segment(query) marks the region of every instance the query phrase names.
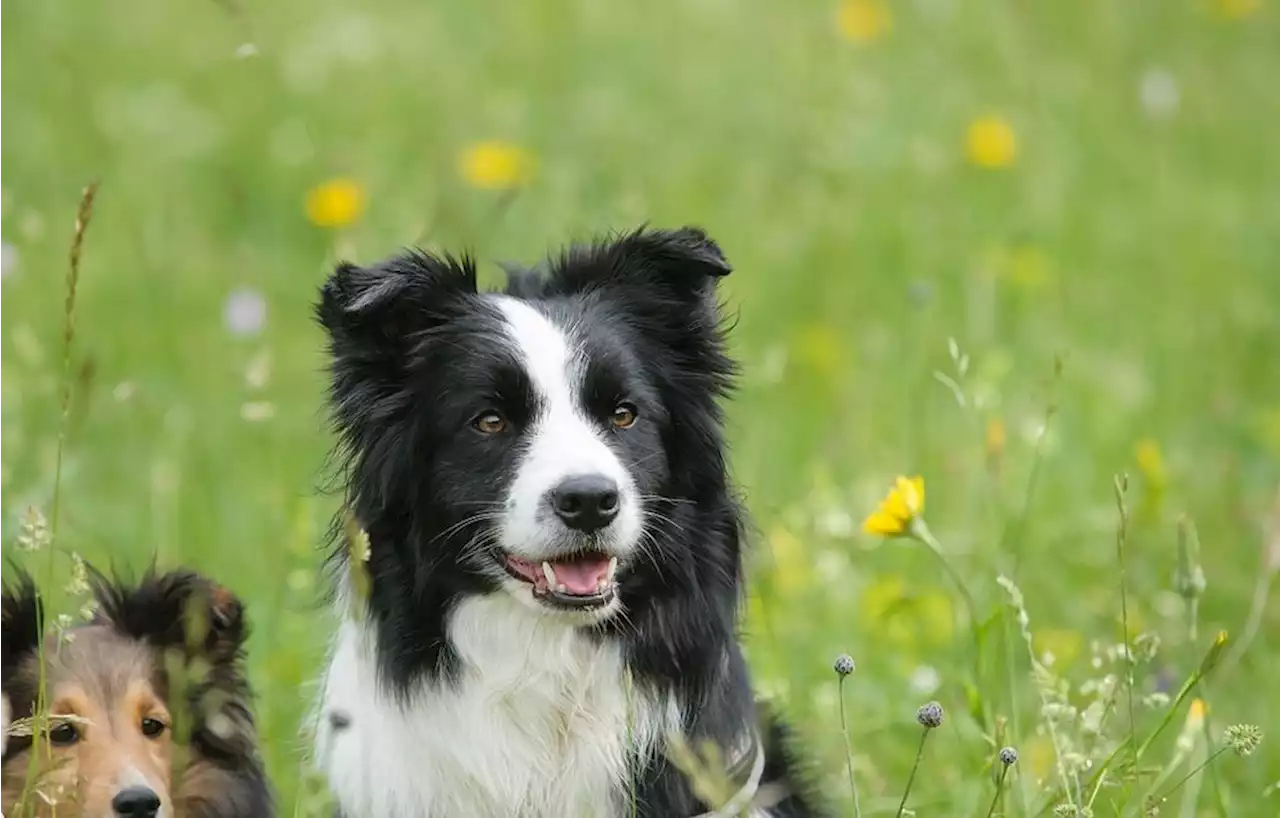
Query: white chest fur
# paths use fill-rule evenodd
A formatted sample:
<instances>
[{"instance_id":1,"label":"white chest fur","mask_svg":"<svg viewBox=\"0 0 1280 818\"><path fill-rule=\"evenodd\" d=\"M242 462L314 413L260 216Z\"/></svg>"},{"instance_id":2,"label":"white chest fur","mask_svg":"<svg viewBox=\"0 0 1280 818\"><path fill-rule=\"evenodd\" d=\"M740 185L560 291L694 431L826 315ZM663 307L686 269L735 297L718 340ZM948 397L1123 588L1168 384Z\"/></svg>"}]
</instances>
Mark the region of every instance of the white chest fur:
<instances>
[{"instance_id":1,"label":"white chest fur","mask_svg":"<svg viewBox=\"0 0 1280 818\"><path fill-rule=\"evenodd\" d=\"M355 818L513 818L601 818L631 814L626 775L635 758L655 751L667 729L679 723L677 708L641 695L631 687L617 646L593 642L574 629L531 613L505 593L462 601L453 614L447 630L464 669L458 684L422 686L401 704L386 694L378 681L371 636L360 625L347 621L341 626L323 687L317 733L317 758L344 813ZM336 712L346 717L346 725L338 728L327 715Z\"/></svg>"}]
</instances>

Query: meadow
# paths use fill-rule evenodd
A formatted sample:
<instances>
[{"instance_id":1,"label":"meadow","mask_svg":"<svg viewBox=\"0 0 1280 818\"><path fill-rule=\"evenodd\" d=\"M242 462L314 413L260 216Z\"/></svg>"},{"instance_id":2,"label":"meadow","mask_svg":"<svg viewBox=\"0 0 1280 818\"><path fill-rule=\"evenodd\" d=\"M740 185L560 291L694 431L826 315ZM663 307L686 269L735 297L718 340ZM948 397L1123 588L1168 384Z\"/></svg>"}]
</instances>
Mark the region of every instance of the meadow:
<instances>
[{"instance_id":1,"label":"meadow","mask_svg":"<svg viewBox=\"0 0 1280 818\"><path fill-rule=\"evenodd\" d=\"M927 737L907 806L921 816L1144 815L1144 799L1171 791L1160 816L1262 816L1280 813L1280 696L1280 608L1269 596L1280 561L1280 100L1280 9L1265 0L673 2L226 0L28 0L3 7L3 554L32 570L68 615L79 607L64 591L75 553L103 568L185 563L216 576L246 600L255 629L249 653L266 758L285 815L321 815L322 796L304 774L302 724L327 635L320 548L339 498L327 490L322 338L310 315L317 288L336 260L373 261L404 245L473 252L492 285L504 260L534 261L568 241L641 224L704 226L736 268L723 285L744 375L729 409L733 466L756 527L742 629L758 685L793 721L839 814L855 815L845 760L851 756L861 815L894 815L921 745L917 707L936 700L946 717ZM919 475L932 545L863 529L900 477ZM83 246L69 359L63 325L69 247L82 188L101 183ZM1231 751L1223 732L1237 723L1259 726L1265 739L1248 758ZM24 554L36 513L55 530L52 545ZM857 669L841 678L832 662L847 652ZM1007 770L996 754L1007 745L1020 756Z\"/></svg>"}]
</instances>

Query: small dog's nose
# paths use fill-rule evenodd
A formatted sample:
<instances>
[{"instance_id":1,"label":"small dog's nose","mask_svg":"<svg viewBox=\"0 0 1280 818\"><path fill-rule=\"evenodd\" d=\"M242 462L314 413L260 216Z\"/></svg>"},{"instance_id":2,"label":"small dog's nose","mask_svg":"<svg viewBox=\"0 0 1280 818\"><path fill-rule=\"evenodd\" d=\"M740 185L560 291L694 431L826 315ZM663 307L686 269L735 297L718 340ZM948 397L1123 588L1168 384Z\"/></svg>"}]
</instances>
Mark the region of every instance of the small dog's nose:
<instances>
[{"instance_id":1,"label":"small dog's nose","mask_svg":"<svg viewBox=\"0 0 1280 818\"><path fill-rule=\"evenodd\" d=\"M132 786L122 790L115 795L112 801L112 807L116 816L127 816L131 818L155 818L161 806L161 799L153 790L144 786Z\"/></svg>"},{"instance_id":2,"label":"small dog's nose","mask_svg":"<svg viewBox=\"0 0 1280 818\"><path fill-rule=\"evenodd\" d=\"M553 509L566 526L573 529L588 532L596 531L609 525L617 515L619 507L619 495L617 485L612 479L600 474L574 476L564 480L550 492L550 499Z\"/></svg>"}]
</instances>

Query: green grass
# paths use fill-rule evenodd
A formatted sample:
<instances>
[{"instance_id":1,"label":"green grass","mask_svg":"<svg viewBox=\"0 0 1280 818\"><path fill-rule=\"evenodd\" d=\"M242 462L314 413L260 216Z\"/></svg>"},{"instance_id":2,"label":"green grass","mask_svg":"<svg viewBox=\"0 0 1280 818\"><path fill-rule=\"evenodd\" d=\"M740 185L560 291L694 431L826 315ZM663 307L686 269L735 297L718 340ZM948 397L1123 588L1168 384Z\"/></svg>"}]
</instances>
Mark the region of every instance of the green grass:
<instances>
[{"instance_id":1,"label":"green grass","mask_svg":"<svg viewBox=\"0 0 1280 818\"><path fill-rule=\"evenodd\" d=\"M27 506L50 507L60 409L61 317L67 251L81 187L102 180L83 260L58 545L100 564L186 563L215 575L247 600L256 629L250 653L266 756L287 815L299 795L299 729L323 647L317 549L337 500L319 491L329 439L323 420L321 336L309 317L316 288L338 256L369 262L405 244L476 251L494 283L499 259L533 260L569 239L633 225L699 223L718 239L736 268L724 290L740 317L734 343L746 371L730 411L734 466L758 529L745 634L760 689L778 696L819 762L827 792L851 814L832 658L847 650L859 664L843 688L864 815L893 813L915 756L915 707L936 697L949 717L928 743L909 803L923 815L985 815L994 791L988 767L999 744L1017 745L1022 757L1008 781L1007 815L1027 815L1057 776L1025 650L996 574L1010 574L1025 594L1032 630L1074 686L1096 678L1089 643L1119 641L1121 609L1113 474L1129 472L1131 517L1124 550L1129 629L1162 637L1154 664L1137 669L1139 697L1161 676L1176 686L1197 666L1219 628L1240 635L1268 551L1280 563L1280 152L1273 147L1280 124L1280 14L1274 2L1236 21L1195 0L895 3L892 32L864 47L839 38L832 3L365 2L12 1L3 12L3 234L18 258L3 284L3 507L6 556ZM1211 738L1236 721L1279 732L1280 606L1269 604L1250 650L1224 659L1205 690ZM1183 786L1161 815L1276 815L1280 756L1271 740L1248 760L1227 755ZM898 473L926 476L929 524L977 602L984 646L975 649L956 588L926 548L856 532ZM537 177L512 199L467 188L454 169L459 150L487 137L511 140L538 156ZM301 205L309 187L340 174L366 186L370 205L358 224L337 234L307 223ZM1173 584L1179 514L1195 519L1207 583L1193 643ZM1005 117L1020 139L1014 167L984 171L965 162L965 128L988 112ZM269 304L262 334L234 338L223 325L223 302L236 287L257 289ZM1155 69L1176 79L1181 104L1171 117L1145 113L1138 86ZM1095 813L1135 815L1151 775L1100 794ZM969 359L962 408L934 371L957 377L947 346L953 336ZM1186 702L1142 762L1158 769L1173 756ZM1165 475L1137 466L1135 452L1144 439L1158 444ZM1139 739L1165 717L1134 702ZM1129 732L1123 694L1108 720L1108 736ZM274 415L245 421L242 406L267 401ZM937 672L938 690L911 689L925 667ZM255 388L245 372L266 360L270 376ZM993 422L1006 430L1003 448L986 443ZM259 56L236 59L241 43L256 43ZM995 747L983 735L1008 719Z\"/></svg>"}]
</instances>

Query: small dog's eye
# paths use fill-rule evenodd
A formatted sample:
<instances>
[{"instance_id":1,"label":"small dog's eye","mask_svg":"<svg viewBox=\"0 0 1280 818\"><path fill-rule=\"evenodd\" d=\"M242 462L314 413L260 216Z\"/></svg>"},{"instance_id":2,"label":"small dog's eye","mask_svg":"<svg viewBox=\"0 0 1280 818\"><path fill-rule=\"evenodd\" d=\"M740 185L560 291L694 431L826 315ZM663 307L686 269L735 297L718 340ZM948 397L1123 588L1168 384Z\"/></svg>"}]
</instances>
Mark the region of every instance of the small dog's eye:
<instances>
[{"instance_id":1,"label":"small dog's eye","mask_svg":"<svg viewBox=\"0 0 1280 818\"><path fill-rule=\"evenodd\" d=\"M158 719L148 717L141 720L141 730L144 735L151 738L157 737L163 734L167 728L166 724Z\"/></svg>"},{"instance_id":2,"label":"small dog's eye","mask_svg":"<svg viewBox=\"0 0 1280 818\"><path fill-rule=\"evenodd\" d=\"M479 431L485 434L497 434L503 432L507 427L507 422L503 416L494 410L480 414L473 422L473 426Z\"/></svg>"},{"instance_id":3,"label":"small dog's eye","mask_svg":"<svg viewBox=\"0 0 1280 818\"><path fill-rule=\"evenodd\" d=\"M615 407L611 416L611 421L614 426L619 429L627 429L634 425L638 417L638 409L632 404L624 402Z\"/></svg>"},{"instance_id":4,"label":"small dog's eye","mask_svg":"<svg viewBox=\"0 0 1280 818\"><path fill-rule=\"evenodd\" d=\"M67 746L75 743L80 739L80 734L75 724L68 722L62 722L50 728L48 735L50 742L55 746Z\"/></svg>"}]
</instances>

